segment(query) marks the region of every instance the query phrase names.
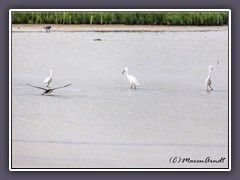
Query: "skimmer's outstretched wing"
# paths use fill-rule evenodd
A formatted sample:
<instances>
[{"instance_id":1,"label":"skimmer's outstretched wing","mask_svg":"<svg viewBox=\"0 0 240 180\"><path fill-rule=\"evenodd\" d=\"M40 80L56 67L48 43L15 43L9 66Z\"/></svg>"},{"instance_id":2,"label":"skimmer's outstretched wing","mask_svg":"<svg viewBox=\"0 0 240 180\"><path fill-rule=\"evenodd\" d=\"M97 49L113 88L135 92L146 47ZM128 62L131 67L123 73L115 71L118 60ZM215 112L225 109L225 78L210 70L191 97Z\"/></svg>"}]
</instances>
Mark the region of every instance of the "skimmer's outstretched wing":
<instances>
[{"instance_id":1,"label":"skimmer's outstretched wing","mask_svg":"<svg viewBox=\"0 0 240 180\"><path fill-rule=\"evenodd\" d=\"M48 89L36 86L35 86L28 84L27 85L29 86L40 89L44 90L48 90Z\"/></svg>"},{"instance_id":2,"label":"skimmer's outstretched wing","mask_svg":"<svg viewBox=\"0 0 240 180\"><path fill-rule=\"evenodd\" d=\"M66 87L72 84L72 83L68 84L67 85L54 88L51 90L54 90Z\"/></svg>"}]
</instances>

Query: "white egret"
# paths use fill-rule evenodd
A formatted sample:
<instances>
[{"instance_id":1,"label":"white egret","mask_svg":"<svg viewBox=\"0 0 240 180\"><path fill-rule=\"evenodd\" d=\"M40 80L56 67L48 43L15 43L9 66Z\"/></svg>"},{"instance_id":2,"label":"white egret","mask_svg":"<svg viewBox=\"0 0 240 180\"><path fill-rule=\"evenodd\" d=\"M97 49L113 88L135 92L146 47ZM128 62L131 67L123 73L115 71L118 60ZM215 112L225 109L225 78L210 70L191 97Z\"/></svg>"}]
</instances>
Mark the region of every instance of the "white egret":
<instances>
[{"instance_id":1,"label":"white egret","mask_svg":"<svg viewBox=\"0 0 240 180\"><path fill-rule=\"evenodd\" d=\"M49 87L49 85L52 81L53 67L54 66L51 66L50 71L50 76L44 79L43 83L48 85L46 86Z\"/></svg>"},{"instance_id":2,"label":"white egret","mask_svg":"<svg viewBox=\"0 0 240 180\"><path fill-rule=\"evenodd\" d=\"M52 93L54 90L66 87L72 84L67 84L67 85L55 88L48 88L48 89L36 86L35 86L28 84L27 85L29 86L40 89L44 90L44 92L40 95L44 95Z\"/></svg>"},{"instance_id":3,"label":"white egret","mask_svg":"<svg viewBox=\"0 0 240 180\"><path fill-rule=\"evenodd\" d=\"M135 79L137 78L133 76L128 74L128 69L129 68L125 67L122 73L122 75L125 71L126 73L126 75L130 83L131 87L131 90L134 86L135 90L138 85L139 87L139 83L137 79Z\"/></svg>"},{"instance_id":4,"label":"white egret","mask_svg":"<svg viewBox=\"0 0 240 180\"><path fill-rule=\"evenodd\" d=\"M208 85L210 88L212 92L213 90L211 86L212 81L211 80L211 70L213 70L213 68L210 64L209 69L209 74L205 82L205 83L207 87L207 92L208 90Z\"/></svg>"}]
</instances>

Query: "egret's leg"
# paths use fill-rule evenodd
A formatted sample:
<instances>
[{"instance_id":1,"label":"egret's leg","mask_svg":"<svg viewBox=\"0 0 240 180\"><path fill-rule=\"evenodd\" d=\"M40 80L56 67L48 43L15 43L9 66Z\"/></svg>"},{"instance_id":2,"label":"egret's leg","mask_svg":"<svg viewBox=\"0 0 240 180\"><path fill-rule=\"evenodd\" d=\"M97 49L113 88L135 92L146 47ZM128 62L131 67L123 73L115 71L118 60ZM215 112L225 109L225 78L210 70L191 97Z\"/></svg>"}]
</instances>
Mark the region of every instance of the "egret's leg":
<instances>
[{"instance_id":1,"label":"egret's leg","mask_svg":"<svg viewBox=\"0 0 240 180\"><path fill-rule=\"evenodd\" d=\"M209 85L209 86L211 89L211 91L213 91L212 87Z\"/></svg>"},{"instance_id":2,"label":"egret's leg","mask_svg":"<svg viewBox=\"0 0 240 180\"><path fill-rule=\"evenodd\" d=\"M136 85L134 83L134 87L136 90Z\"/></svg>"}]
</instances>

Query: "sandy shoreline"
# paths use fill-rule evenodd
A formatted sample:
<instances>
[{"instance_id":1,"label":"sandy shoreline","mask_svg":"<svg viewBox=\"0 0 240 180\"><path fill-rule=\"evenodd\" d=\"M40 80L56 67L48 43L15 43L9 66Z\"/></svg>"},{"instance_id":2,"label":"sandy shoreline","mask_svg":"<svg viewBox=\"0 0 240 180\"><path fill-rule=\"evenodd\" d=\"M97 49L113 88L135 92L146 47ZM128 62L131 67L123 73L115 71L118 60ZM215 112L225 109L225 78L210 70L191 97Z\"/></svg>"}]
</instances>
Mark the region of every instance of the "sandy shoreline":
<instances>
[{"instance_id":1,"label":"sandy shoreline","mask_svg":"<svg viewBox=\"0 0 240 180\"><path fill-rule=\"evenodd\" d=\"M107 32L111 31L115 32L128 31L177 31L224 31L228 30L228 26L168 26L164 25L160 26L156 25L157 26L145 25L59 25L53 24L52 27L51 31L54 32L87 32L91 31L100 32ZM38 25L32 24L13 24L12 27L12 32L45 32L44 27L43 29L44 24L36 24Z\"/></svg>"}]
</instances>

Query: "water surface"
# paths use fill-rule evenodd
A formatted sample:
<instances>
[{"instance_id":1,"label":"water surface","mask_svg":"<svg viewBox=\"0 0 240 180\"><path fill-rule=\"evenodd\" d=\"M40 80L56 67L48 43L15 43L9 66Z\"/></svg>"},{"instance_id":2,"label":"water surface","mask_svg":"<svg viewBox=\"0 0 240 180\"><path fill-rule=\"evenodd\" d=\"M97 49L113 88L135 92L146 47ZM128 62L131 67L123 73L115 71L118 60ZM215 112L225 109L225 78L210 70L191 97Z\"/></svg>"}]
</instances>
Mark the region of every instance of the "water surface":
<instances>
[{"instance_id":1,"label":"water surface","mask_svg":"<svg viewBox=\"0 0 240 180\"><path fill-rule=\"evenodd\" d=\"M31 32L12 33L12 168L187 168L228 168L228 31L202 31L182 32L54 32L49 33ZM66 88L57 90L48 96L41 96L42 90L26 86L27 83L44 87L43 81L49 74L49 68L53 64L53 81L50 86L55 87L71 83L73 84ZM169 163L169 159L173 156L202 160L209 156L213 159L227 158L223 163ZM126 65L129 70L129 74L136 76L140 84L139 89L131 90L126 75L120 74ZM214 92L206 92L205 80L208 75L208 67L211 63L213 67L212 78ZM101 41L94 41L94 39L101 39Z\"/></svg>"}]
</instances>

